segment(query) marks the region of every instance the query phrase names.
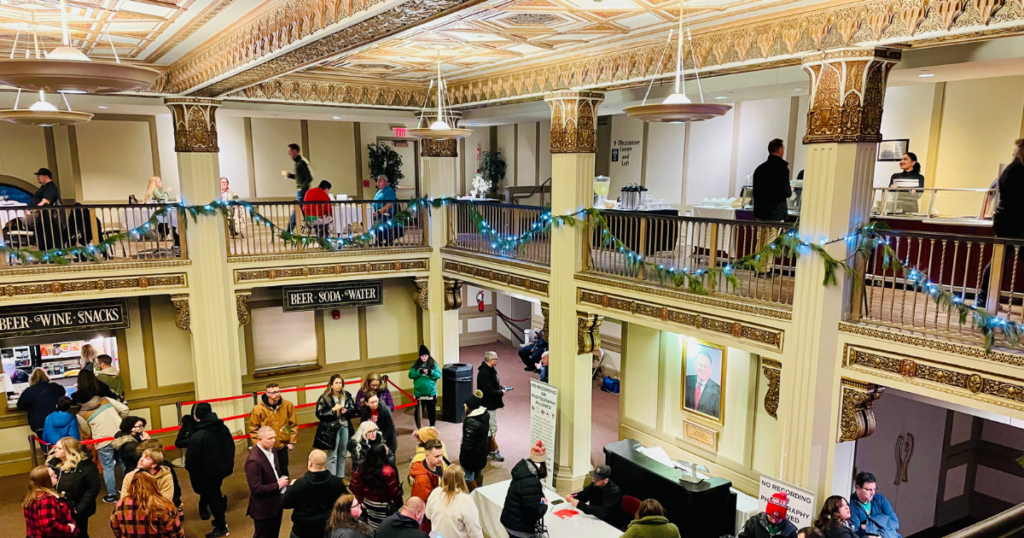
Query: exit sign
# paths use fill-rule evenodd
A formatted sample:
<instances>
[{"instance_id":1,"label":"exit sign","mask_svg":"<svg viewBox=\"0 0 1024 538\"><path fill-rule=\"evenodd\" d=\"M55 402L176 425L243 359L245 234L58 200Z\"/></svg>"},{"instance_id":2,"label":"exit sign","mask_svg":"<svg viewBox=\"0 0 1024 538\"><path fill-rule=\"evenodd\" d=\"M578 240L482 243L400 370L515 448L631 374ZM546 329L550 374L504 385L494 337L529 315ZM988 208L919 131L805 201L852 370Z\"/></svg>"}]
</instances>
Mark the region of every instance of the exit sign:
<instances>
[{"instance_id":1,"label":"exit sign","mask_svg":"<svg viewBox=\"0 0 1024 538\"><path fill-rule=\"evenodd\" d=\"M403 127L392 127L395 136L400 137L406 137L407 135L407 128Z\"/></svg>"}]
</instances>

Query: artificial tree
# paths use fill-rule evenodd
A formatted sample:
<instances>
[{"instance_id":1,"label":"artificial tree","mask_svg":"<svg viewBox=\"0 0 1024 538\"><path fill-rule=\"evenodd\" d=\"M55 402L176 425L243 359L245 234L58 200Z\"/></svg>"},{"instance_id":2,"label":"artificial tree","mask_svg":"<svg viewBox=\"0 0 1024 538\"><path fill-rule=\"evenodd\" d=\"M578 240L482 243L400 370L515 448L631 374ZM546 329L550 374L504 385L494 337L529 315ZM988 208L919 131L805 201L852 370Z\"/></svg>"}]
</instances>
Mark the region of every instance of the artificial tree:
<instances>
[{"instance_id":1,"label":"artificial tree","mask_svg":"<svg viewBox=\"0 0 1024 538\"><path fill-rule=\"evenodd\" d=\"M490 189L488 196L492 198L496 198L500 187L500 182L504 180L506 172L506 163L502 156L500 151L493 152L491 151L483 151L482 155L481 170L485 178L490 184Z\"/></svg>"},{"instance_id":2,"label":"artificial tree","mask_svg":"<svg viewBox=\"0 0 1024 538\"><path fill-rule=\"evenodd\" d=\"M371 176L374 180L380 175L385 175L388 179L388 183L393 189L396 188L400 180L405 177L401 170L403 164L401 155L393 149L388 141L369 144L367 146L369 151L368 164Z\"/></svg>"}]
</instances>

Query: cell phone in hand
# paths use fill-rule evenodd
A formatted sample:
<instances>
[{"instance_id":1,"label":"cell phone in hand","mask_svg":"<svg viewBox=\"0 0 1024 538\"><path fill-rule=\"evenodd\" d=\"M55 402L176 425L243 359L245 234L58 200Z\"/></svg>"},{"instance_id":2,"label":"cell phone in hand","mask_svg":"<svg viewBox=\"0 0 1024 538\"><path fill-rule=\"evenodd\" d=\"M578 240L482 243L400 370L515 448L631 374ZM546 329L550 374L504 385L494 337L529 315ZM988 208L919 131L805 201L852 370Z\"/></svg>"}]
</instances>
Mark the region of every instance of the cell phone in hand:
<instances>
[{"instance_id":1,"label":"cell phone in hand","mask_svg":"<svg viewBox=\"0 0 1024 538\"><path fill-rule=\"evenodd\" d=\"M513 387L509 386L507 386L503 388L505 389L503 390L508 391L512 391L513 389Z\"/></svg>"}]
</instances>

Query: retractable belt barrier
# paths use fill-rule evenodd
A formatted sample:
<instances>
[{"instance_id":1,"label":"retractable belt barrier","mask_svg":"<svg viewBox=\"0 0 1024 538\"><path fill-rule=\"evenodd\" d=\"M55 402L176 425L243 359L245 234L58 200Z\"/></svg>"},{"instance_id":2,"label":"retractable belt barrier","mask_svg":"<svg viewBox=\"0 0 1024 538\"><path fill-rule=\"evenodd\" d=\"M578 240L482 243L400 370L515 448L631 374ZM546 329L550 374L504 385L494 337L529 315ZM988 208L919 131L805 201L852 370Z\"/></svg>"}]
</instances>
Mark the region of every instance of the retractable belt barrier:
<instances>
[{"instance_id":1,"label":"retractable belt barrier","mask_svg":"<svg viewBox=\"0 0 1024 538\"><path fill-rule=\"evenodd\" d=\"M181 410L183 406L192 405L200 403L217 403L247 398L252 398L255 404L257 400L266 391L253 391L255 392L240 395L203 400L176 402L179 424L182 417ZM46 447L53 446L33 434L28 436L32 458L34 466L38 464L38 456L36 450L38 446ZM418 400L409 393L397 385L389 378L385 378L388 384L393 387L404 396L412 400L411 402L395 407L395 411L418 405ZM281 389L280 393L325 389L328 384L322 384L285 389ZM146 431L147 434L154 435L180 430L180 425ZM83 440L81 445L91 445L113 441L115 437ZM250 412L221 419L225 422L249 417L252 413ZM301 430L318 425L319 420L310 423L300 424L297 429ZM295 409L302 409L317 405L315 401L310 403L295 406ZM235 441L249 438L248 433L231 437ZM363 383L362 379L345 381L344 385L359 384ZM174 444L163 447L165 451L179 449Z\"/></svg>"}]
</instances>

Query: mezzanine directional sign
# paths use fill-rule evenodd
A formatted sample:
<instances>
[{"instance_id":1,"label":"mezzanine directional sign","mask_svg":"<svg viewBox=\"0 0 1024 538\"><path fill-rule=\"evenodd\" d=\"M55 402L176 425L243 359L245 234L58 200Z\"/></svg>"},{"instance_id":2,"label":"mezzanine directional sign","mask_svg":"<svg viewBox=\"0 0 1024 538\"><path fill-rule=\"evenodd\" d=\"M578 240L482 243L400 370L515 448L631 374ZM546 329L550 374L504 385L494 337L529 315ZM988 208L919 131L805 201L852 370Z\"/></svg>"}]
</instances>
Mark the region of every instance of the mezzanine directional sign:
<instances>
[{"instance_id":1,"label":"mezzanine directional sign","mask_svg":"<svg viewBox=\"0 0 1024 538\"><path fill-rule=\"evenodd\" d=\"M126 300L104 301L47 304L41 305L25 305L0 309L0 339L35 335L65 333L82 331L122 329L130 327Z\"/></svg>"},{"instance_id":2,"label":"mezzanine directional sign","mask_svg":"<svg viewBox=\"0 0 1024 538\"><path fill-rule=\"evenodd\" d=\"M383 280L361 281L338 283L329 283L289 287L283 287L283 311L293 311L376 305L383 305Z\"/></svg>"}]
</instances>

